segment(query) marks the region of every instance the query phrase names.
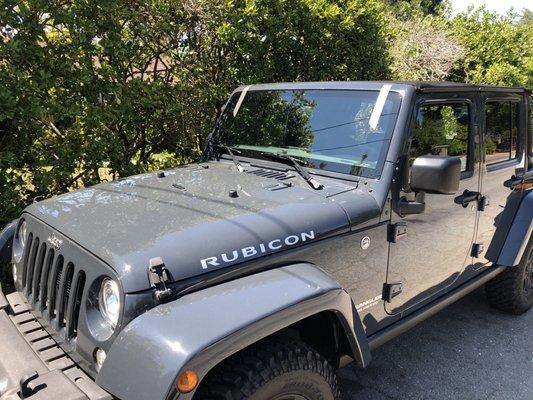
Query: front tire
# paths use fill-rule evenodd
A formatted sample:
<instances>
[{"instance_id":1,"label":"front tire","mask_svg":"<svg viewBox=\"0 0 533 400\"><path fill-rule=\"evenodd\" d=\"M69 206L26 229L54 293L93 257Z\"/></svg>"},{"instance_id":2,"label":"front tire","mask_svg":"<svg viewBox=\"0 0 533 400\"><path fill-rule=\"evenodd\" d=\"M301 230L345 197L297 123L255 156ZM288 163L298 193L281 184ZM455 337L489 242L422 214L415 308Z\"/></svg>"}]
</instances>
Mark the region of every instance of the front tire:
<instances>
[{"instance_id":1,"label":"front tire","mask_svg":"<svg viewBox=\"0 0 533 400\"><path fill-rule=\"evenodd\" d=\"M204 400L339 400L340 396L336 375L330 363L316 351L304 343L291 339L278 337L264 340L245 349L224 362L208 374L195 395L194 399Z\"/></svg>"},{"instance_id":2,"label":"front tire","mask_svg":"<svg viewBox=\"0 0 533 400\"><path fill-rule=\"evenodd\" d=\"M488 301L490 305L502 311L515 315L523 314L533 306L533 239L531 237L520 262L517 266L510 267L490 281L486 285L486 292Z\"/></svg>"}]
</instances>

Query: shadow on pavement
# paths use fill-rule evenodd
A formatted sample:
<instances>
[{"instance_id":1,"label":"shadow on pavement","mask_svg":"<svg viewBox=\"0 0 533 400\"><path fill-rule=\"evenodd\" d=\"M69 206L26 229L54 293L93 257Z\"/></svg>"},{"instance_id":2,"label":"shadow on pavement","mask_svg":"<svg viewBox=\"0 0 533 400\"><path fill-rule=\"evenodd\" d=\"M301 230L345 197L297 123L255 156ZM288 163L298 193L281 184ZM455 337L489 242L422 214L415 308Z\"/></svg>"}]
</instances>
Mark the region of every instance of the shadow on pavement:
<instances>
[{"instance_id":1,"label":"shadow on pavement","mask_svg":"<svg viewBox=\"0 0 533 400\"><path fill-rule=\"evenodd\" d=\"M454 400L533 400L533 309L521 316L509 316L491 308L485 303L484 292L480 289L373 352L373 361L367 369L363 370L351 365L339 371L340 383L345 400L423 399Z\"/></svg>"}]
</instances>

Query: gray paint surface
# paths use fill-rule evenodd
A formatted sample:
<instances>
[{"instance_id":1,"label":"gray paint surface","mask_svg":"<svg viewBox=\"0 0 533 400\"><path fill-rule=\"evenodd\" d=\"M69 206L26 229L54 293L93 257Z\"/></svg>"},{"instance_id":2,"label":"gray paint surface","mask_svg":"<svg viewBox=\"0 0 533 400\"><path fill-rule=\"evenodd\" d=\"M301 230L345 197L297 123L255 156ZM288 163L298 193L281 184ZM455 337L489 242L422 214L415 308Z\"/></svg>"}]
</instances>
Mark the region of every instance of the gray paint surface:
<instances>
[{"instance_id":1,"label":"gray paint surface","mask_svg":"<svg viewBox=\"0 0 533 400\"><path fill-rule=\"evenodd\" d=\"M307 264L299 264L260 273L185 296L173 302L155 307L133 321L123 330L115 341L97 378L97 383L117 397L134 400L166 398L179 371L189 365L197 371L201 377L213 366L243 345L250 344L289 324L318 312L332 309L341 312L349 325L360 324L352 310L349 297L336 282L318 268ZM246 328L237 338L238 347L228 339ZM150 368L134 367L150 364ZM208 347L209 352L202 353Z\"/></svg>"},{"instance_id":2,"label":"gray paint surface","mask_svg":"<svg viewBox=\"0 0 533 400\"><path fill-rule=\"evenodd\" d=\"M312 190L300 177L292 178L293 187L286 187L275 180L237 172L232 162L210 162L207 169L197 165L171 170L166 178L158 178L155 173L140 175L62 195L32 205L25 210L45 222L102 259L115 270L126 293L149 288L147 270L151 257L162 257L172 276L174 282L244 261L241 249L250 246L266 245L272 241L312 231L318 239L349 230L348 217L341 205L333 200L336 193L354 189L354 183L350 185L328 179L320 179L326 187L319 191ZM377 205L370 195L359 190L351 199L364 205L358 212L367 219L368 209L379 212ZM234 250L240 255L237 260L203 269L200 260L216 256L220 262L222 252L232 259ZM228 194L231 189L238 190L239 198L230 198ZM176 189L173 184L185 185L185 190ZM251 259L265 255L258 252ZM267 254L276 251L267 248ZM284 245L280 250L290 247Z\"/></svg>"}]
</instances>

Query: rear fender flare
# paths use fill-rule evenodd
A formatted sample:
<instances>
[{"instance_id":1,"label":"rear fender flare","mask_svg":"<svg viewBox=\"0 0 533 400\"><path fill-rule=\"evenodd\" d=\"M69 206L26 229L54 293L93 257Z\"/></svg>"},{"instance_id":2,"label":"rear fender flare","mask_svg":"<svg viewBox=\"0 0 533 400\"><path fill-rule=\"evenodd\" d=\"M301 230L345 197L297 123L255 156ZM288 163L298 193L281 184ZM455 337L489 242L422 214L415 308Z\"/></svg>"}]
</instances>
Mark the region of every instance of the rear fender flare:
<instances>
[{"instance_id":1,"label":"rear fender flare","mask_svg":"<svg viewBox=\"0 0 533 400\"><path fill-rule=\"evenodd\" d=\"M331 311L338 317L347 335L355 360L364 367L370 362L370 352L362 324L350 297L334 279L312 264L300 263L255 274L189 294L172 302L159 305L135 319L120 333L110 349L96 382L117 397L132 400L169 398L175 395L174 382L179 373L191 368L198 373L200 380L216 365L238 351L296 322L323 311ZM193 392L183 395L179 399L192 399Z\"/></svg>"},{"instance_id":2,"label":"rear fender flare","mask_svg":"<svg viewBox=\"0 0 533 400\"><path fill-rule=\"evenodd\" d=\"M515 191L509 197L505 208L500 217L500 221L490 245L487 251L487 258L495 264L505 266L514 266L518 265L530 239L533 231L533 189L525 192Z\"/></svg>"}]
</instances>

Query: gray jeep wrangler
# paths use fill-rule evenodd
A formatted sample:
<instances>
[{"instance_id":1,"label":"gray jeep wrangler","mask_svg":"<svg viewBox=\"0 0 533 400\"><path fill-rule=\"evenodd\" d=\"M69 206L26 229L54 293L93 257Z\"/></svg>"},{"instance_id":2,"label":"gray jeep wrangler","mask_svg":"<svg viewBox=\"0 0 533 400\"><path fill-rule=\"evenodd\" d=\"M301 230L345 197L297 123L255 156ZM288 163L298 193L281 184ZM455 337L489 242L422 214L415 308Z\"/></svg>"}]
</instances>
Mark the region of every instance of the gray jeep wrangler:
<instances>
[{"instance_id":1,"label":"gray jeep wrangler","mask_svg":"<svg viewBox=\"0 0 533 400\"><path fill-rule=\"evenodd\" d=\"M524 89L444 83L396 82L322 82L242 86L233 92L209 139L201 163L122 179L34 203L0 234L0 255L12 263L15 292L0 296L0 399L117 399L132 400L181 399L325 400L341 398L334 371L352 360L363 368L371 362L371 351L485 283L489 303L514 315L526 312L533 304L533 163L530 92Z\"/></svg>"}]
</instances>

